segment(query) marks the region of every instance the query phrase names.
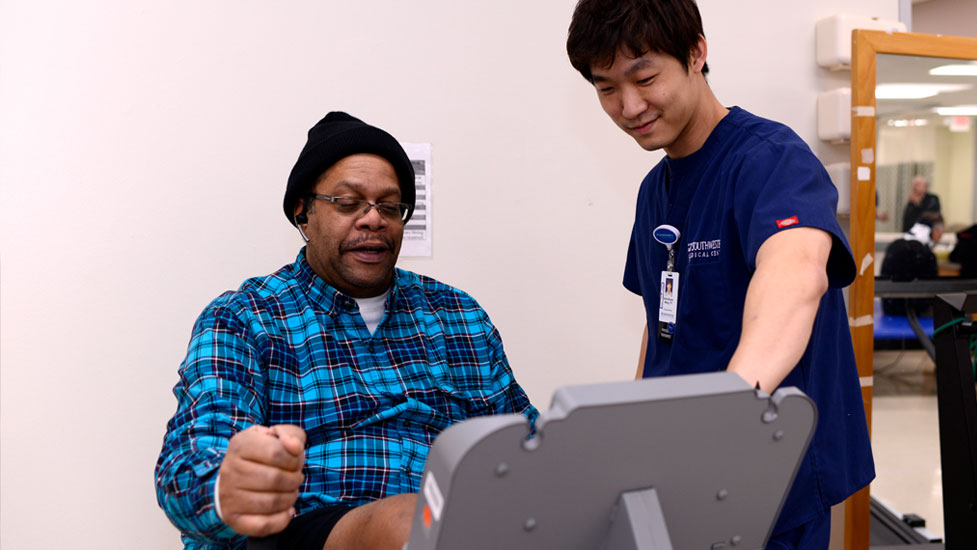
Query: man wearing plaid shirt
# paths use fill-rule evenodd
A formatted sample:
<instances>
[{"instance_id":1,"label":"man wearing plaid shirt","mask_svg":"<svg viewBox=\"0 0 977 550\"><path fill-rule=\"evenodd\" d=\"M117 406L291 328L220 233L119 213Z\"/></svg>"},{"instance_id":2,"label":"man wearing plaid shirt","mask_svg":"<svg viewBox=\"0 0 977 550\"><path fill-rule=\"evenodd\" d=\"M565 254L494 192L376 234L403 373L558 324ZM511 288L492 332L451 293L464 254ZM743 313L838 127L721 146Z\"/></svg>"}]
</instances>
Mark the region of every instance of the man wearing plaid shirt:
<instances>
[{"instance_id":1,"label":"man wearing plaid shirt","mask_svg":"<svg viewBox=\"0 0 977 550\"><path fill-rule=\"evenodd\" d=\"M283 205L286 215L307 243L294 262L265 277L249 279L236 291L226 292L207 307L196 322L175 390L179 408L168 425L156 471L157 500L181 533L186 549L244 549L246 537L277 534L279 549L401 549L405 543L428 450L436 435L453 423L476 416L520 412L533 421L538 414L511 374L498 332L472 296L429 278L395 268L406 221L412 216L415 200L413 169L407 155L391 135L344 113L332 112L314 126L290 176Z\"/></svg>"}]
</instances>

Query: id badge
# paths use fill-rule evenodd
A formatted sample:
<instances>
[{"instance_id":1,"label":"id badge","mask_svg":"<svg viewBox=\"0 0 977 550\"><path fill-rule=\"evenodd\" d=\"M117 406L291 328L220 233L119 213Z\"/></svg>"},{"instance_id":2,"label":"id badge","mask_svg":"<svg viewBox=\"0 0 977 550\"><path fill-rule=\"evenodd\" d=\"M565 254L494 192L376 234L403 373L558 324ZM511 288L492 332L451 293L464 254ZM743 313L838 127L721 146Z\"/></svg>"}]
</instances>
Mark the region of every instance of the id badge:
<instances>
[{"instance_id":1,"label":"id badge","mask_svg":"<svg viewBox=\"0 0 977 550\"><path fill-rule=\"evenodd\" d=\"M661 277L660 302L658 321L658 337L664 340L669 341L673 338L677 316L677 309L679 286L679 272L663 271Z\"/></svg>"}]
</instances>

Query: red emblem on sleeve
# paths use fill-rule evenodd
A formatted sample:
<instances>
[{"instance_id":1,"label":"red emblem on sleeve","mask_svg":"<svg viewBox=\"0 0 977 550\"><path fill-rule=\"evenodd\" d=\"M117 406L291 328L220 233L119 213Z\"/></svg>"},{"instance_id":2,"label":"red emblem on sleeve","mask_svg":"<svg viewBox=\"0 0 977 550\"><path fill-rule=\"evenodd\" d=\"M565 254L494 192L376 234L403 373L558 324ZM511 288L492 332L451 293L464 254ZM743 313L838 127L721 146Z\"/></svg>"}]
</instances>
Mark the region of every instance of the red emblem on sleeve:
<instances>
[{"instance_id":1,"label":"red emblem on sleeve","mask_svg":"<svg viewBox=\"0 0 977 550\"><path fill-rule=\"evenodd\" d=\"M799 223L797 216L793 216L785 219L777 220L776 224L778 228L782 228L791 226Z\"/></svg>"}]
</instances>

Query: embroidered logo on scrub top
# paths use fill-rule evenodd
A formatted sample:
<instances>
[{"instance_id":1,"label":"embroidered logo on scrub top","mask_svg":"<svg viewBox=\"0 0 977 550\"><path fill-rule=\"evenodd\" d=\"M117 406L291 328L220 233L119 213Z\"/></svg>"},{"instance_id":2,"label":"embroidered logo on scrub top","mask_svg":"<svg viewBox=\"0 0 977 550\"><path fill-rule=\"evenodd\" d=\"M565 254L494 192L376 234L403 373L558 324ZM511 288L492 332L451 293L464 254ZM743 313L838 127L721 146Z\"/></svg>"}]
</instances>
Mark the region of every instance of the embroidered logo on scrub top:
<instances>
[{"instance_id":1,"label":"embroidered logo on scrub top","mask_svg":"<svg viewBox=\"0 0 977 550\"><path fill-rule=\"evenodd\" d=\"M695 241L688 243L688 255L690 262L697 259L719 258L721 247L721 239L715 239L713 240Z\"/></svg>"},{"instance_id":2,"label":"embroidered logo on scrub top","mask_svg":"<svg viewBox=\"0 0 977 550\"><path fill-rule=\"evenodd\" d=\"M799 222L797 216L793 216L785 219L777 220L776 223L778 228L783 228L798 224Z\"/></svg>"}]
</instances>

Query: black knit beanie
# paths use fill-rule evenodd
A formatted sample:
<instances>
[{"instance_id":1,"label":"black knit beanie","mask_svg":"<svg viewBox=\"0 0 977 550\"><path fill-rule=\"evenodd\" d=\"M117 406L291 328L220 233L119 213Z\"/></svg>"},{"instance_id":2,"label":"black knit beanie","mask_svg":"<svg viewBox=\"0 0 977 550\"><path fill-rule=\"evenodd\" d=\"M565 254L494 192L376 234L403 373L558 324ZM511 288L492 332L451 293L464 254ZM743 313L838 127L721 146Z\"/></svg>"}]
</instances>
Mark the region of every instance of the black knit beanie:
<instances>
[{"instance_id":1,"label":"black knit beanie","mask_svg":"<svg viewBox=\"0 0 977 550\"><path fill-rule=\"evenodd\" d=\"M415 174L407 154L395 138L385 131L370 125L344 112L333 111L329 113L309 130L308 139L295 164L288 179L283 205L286 216L294 226L294 208L298 200L311 191L315 183L324 172L338 161L353 154L368 153L383 157L393 165L399 181L401 193L401 201L409 205L407 219L411 218L415 205Z\"/></svg>"}]
</instances>

